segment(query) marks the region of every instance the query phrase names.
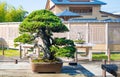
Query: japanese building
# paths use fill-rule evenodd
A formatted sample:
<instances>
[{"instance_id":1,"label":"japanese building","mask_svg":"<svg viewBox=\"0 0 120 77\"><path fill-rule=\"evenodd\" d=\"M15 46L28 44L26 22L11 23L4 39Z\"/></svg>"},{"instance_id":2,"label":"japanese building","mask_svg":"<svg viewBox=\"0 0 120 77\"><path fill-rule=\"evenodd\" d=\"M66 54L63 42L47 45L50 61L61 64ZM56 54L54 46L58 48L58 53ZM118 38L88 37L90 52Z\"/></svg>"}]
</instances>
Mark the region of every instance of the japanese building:
<instances>
[{"instance_id":1,"label":"japanese building","mask_svg":"<svg viewBox=\"0 0 120 77\"><path fill-rule=\"evenodd\" d=\"M56 34L55 32L55 36L64 37L69 38L67 39L72 39L74 40L78 38L78 33L80 33L82 37L86 42L87 43L94 43L95 45L92 50L107 51L108 47L111 51L119 51L120 49L120 15L117 15L103 11L101 10L101 6L104 5L106 5L107 4L103 2L98 0L47 0L46 7L44 7L48 10L52 11L56 16L60 17L64 24L68 27L70 31L66 33Z\"/></svg>"}]
</instances>

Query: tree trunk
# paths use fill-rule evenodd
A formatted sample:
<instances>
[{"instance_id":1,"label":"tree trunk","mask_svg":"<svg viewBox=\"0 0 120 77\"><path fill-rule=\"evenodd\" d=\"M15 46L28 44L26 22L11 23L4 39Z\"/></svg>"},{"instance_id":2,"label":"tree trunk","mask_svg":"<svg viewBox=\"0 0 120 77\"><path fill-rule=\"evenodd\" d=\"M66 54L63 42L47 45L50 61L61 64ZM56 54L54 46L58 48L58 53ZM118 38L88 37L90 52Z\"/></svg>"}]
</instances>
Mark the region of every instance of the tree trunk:
<instances>
[{"instance_id":1,"label":"tree trunk","mask_svg":"<svg viewBox=\"0 0 120 77\"><path fill-rule=\"evenodd\" d=\"M44 54L43 58L51 59L50 58L50 53L51 55L50 51L50 47L51 45L50 40L50 36L46 33L46 29L41 29L40 32L40 36L43 42L44 48Z\"/></svg>"}]
</instances>

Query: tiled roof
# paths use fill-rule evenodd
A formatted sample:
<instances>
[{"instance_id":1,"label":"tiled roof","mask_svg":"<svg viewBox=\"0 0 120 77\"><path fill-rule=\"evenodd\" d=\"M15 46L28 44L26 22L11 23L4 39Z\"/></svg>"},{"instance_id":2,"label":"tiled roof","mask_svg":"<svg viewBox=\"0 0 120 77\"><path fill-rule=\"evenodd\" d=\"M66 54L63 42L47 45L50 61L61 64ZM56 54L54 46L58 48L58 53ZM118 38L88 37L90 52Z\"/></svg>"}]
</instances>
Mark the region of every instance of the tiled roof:
<instances>
[{"instance_id":1,"label":"tiled roof","mask_svg":"<svg viewBox=\"0 0 120 77\"><path fill-rule=\"evenodd\" d=\"M98 20L95 18L71 18L73 19L69 19L68 22L119 22L120 24L120 18L118 19L108 19L102 20Z\"/></svg>"},{"instance_id":2,"label":"tiled roof","mask_svg":"<svg viewBox=\"0 0 120 77\"><path fill-rule=\"evenodd\" d=\"M117 17L119 17L120 19L120 15L118 15L111 13L103 11L100 11L100 13L105 14L111 15Z\"/></svg>"},{"instance_id":3,"label":"tiled roof","mask_svg":"<svg viewBox=\"0 0 120 77\"><path fill-rule=\"evenodd\" d=\"M63 12L56 14L56 16L81 16L79 14L72 12L68 10L64 10Z\"/></svg>"},{"instance_id":4,"label":"tiled roof","mask_svg":"<svg viewBox=\"0 0 120 77\"><path fill-rule=\"evenodd\" d=\"M101 21L108 22L120 22L120 18L116 19L107 19Z\"/></svg>"},{"instance_id":5,"label":"tiled roof","mask_svg":"<svg viewBox=\"0 0 120 77\"><path fill-rule=\"evenodd\" d=\"M50 0L54 3L57 4L66 5L73 4L78 5L76 4L81 5L85 5L83 4L88 5L103 5L107 4L103 2L98 0L92 0L89 2L72 2L68 0Z\"/></svg>"}]
</instances>

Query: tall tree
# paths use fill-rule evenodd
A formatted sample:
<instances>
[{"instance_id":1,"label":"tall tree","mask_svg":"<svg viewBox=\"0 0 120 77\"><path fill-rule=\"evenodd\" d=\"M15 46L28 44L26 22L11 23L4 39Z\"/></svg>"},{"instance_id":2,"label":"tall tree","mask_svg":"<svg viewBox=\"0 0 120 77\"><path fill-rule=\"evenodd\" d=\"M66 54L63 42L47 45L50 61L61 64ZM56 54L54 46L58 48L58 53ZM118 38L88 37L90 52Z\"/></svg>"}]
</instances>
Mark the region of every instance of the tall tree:
<instances>
[{"instance_id":1,"label":"tall tree","mask_svg":"<svg viewBox=\"0 0 120 77\"><path fill-rule=\"evenodd\" d=\"M5 21L5 17L7 10L7 4L5 2L1 2L0 5L0 22L4 22Z\"/></svg>"},{"instance_id":2,"label":"tall tree","mask_svg":"<svg viewBox=\"0 0 120 77\"><path fill-rule=\"evenodd\" d=\"M17 9L14 7L9 5L5 2L1 2L0 5L0 22L19 22L23 21L23 20L28 12L24 10L21 6Z\"/></svg>"},{"instance_id":3,"label":"tall tree","mask_svg":"<svg viewBox=\"0 0 120 77\"><path fill-rule=\"evenodd\" d=\"M23 21L24 17L25 18L27 11L24 11L22 7L20 7L17 9L12 6L11 8L10 6L6 14L5 18L6 20L4 21L9 22L19 22Z\"/></svg>"}]
</instances>

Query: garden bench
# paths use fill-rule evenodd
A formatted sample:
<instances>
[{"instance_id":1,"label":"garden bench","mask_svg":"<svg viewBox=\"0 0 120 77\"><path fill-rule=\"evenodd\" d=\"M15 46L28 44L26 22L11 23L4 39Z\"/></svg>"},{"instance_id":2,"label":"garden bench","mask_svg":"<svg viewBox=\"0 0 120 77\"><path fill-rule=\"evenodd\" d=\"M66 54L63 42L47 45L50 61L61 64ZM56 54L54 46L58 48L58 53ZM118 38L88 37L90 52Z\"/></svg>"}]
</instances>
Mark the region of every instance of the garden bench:
<instances>
[{"instance_id":1,"label":"garden bench","mask_svg":"<svg viewBox=\"0 0 120 77\"><path fill-rule=\"evenodd\" d=\"M23 44L22 47L22 57L31 57L29 56L33 57L31 56L37 56L38 57L39 56L39 52L38 49L34 49L31 53L28 52L30 48L33 48L35 46L33 45L27 44Z\"/></svg>"},{"instance_id":2,"label":"garden bench","mask_svg":"<svg viewBox=\"0 0 120 77\"><path fill-rule=\"evenodd\" d=\"M76 56L75 54L76 60L76 61L80 60L87 59L90 61L92 61L92 51L90 51L94 45L95 44L88 43L84 43L86 44L75 44L76 46L77 51L76 49ZM85 56L80 55L80 53L84 52L79 49L85 49Z\"/></svg>"},{"instance_id":3,"label":"garden bench","mask_svg":"<svg viewBox=\"0 0 120 77\"><path fill-rule=\"evenodd\" d=\"M77 51L76 54L76 61L80 60L84 60L89 59L87 60L92 61L92 52L89 52L88 55L83 56L80 54L85 52L83 52Z\"/></svg>"}]
</instances>

